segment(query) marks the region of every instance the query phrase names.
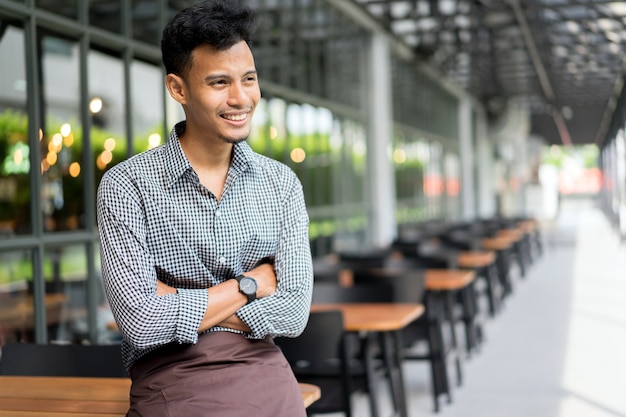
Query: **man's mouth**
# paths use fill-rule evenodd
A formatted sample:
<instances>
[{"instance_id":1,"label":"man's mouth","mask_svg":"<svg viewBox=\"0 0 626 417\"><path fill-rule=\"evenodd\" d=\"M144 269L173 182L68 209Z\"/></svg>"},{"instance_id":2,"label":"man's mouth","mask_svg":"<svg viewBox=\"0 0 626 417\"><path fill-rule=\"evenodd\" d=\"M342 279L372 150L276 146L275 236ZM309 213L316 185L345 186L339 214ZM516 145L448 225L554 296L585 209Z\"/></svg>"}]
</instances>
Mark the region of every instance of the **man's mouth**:
<instances>
[{"instance_id":1,"label":"man's mouth","mask_svg":"<svg viewBox=\"0 0 626 417\"><path fill-rule=\"evenodd\" d=\"M228 120L232 121L236 121L236 122L245 120L246 119L248 114L246 113L242 113L244 114L223 114L222 117Z\"/></svg>"}]
</instances>

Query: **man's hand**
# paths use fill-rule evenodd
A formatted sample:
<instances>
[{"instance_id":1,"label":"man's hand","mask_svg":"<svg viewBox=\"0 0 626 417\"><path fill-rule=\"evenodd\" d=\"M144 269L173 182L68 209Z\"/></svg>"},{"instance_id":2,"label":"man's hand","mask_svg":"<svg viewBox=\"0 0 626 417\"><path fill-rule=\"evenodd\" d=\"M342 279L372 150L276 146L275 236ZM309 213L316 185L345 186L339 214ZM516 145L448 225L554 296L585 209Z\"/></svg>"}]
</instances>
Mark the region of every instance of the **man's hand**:
<instances>
[{"instance_id":1,"label":"man's hand","mask_svg":"<svg viewBox=\"0 0 626 417\"><path fill-rule=\"evenodd\" d=\"M249 276L255 279L257 283L257 298L262 298L274 294L277 288L277 279L273 264L268 263L264 263L243 274Z\"/></svg>"},{"instance_id":2,"label":"man's hand","mask_svg":"<svg viewBox=\"0 0 626 417\"><path fill-rule=\"evenodd\" d=\"M165 296L171 294L176 294L176 288L169 286L161 281L157 280L157 287L156 292L157 296Z\"/></svg>"}]
</instances>

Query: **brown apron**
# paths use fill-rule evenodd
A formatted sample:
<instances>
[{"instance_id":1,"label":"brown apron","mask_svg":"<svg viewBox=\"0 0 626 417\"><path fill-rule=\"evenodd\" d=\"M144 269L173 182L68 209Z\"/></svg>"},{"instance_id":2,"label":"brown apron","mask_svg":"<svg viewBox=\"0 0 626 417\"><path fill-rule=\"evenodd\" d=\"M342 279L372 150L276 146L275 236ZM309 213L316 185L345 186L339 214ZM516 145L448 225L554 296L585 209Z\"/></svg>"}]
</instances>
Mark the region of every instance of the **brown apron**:
<instances>
[{"instance_id":1,"label":"brown apron","mask_svg":"<svg viewBox=\"0 0 626 417\"><path fill-rule=\"evenodd\" d=\"M210 332L201 335L196 345L169 345L149 354L135 363L130 372L132 383L128 417L305 417L306 413L298 384L288 363L280 350L271 340L250 340L241 335L228 332Z\"/></svg>"}]
</instances>

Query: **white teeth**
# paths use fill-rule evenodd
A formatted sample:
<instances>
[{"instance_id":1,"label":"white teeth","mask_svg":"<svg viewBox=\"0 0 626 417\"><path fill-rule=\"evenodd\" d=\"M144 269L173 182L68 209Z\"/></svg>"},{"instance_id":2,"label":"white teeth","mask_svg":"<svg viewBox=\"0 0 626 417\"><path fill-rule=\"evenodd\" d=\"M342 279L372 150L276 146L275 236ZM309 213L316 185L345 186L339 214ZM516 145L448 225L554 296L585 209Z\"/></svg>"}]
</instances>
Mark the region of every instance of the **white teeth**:
<instances>
[{"instance_id":1,"label":"white teeth","mask_svg":"<svg viewBox=\"0 0 626 417\"><path fill-rule=\"evenodd\" d=\"M224 118L234 121L241 121L246 119L247 115L245 114L242 114L238 115L224 115Z\"/></svg>"}]
</instances>

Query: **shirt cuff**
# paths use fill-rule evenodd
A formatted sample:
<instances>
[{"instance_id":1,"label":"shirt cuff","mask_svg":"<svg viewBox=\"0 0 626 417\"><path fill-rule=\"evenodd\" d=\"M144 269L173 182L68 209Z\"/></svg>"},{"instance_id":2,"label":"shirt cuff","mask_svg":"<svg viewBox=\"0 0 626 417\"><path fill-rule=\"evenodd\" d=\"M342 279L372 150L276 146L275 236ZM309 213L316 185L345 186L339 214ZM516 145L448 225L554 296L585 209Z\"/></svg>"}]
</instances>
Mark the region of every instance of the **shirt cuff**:
<instances>
[{"instance_id":1,"label":"shirt cuff","mask_svg":"<svg viewBox=\"0 0 626 417\"><path fill-rule=\"evenodd\" d=\"M250 329L247 337L251 339L263 339L269 334L270 324L264 317L258 305L254 305L263 302L263 300L257 300L252 303L245 305L238 310L236 314Z\"/></svg>"},{"instance_id":2,"label":"shirt cuff","mask_svg":"<svg viewBox=\"0 0 626 417\"><path fill-rule=\"evenodd\" d=\"M206 311L208 300L208 293L207 289L182 289L177 289L179 300L179 310L178 315L176 337L179 343L196 343L198 339L198 329Z\"/></svg>"}]
</instances>

